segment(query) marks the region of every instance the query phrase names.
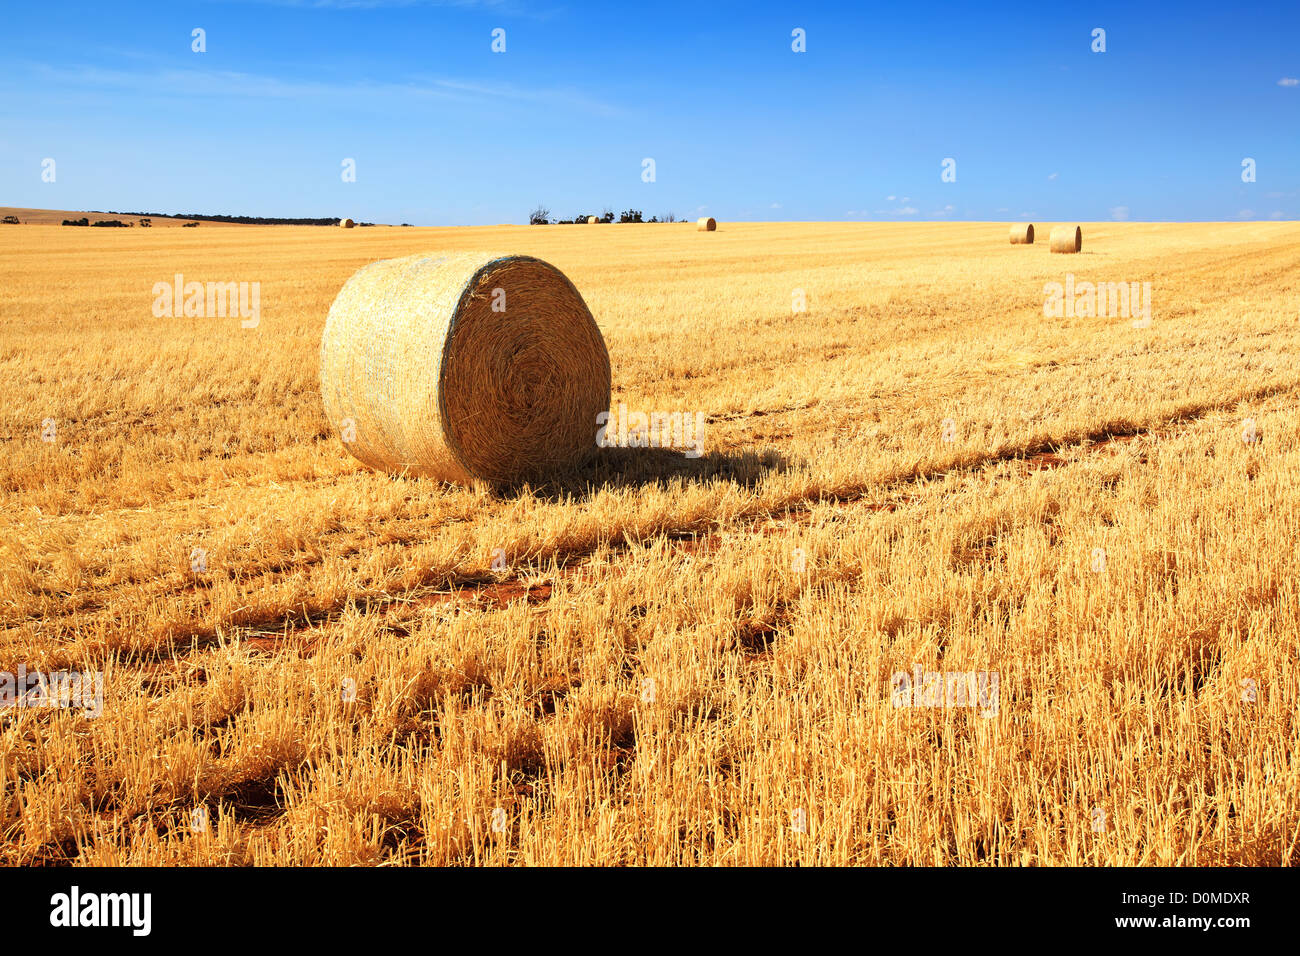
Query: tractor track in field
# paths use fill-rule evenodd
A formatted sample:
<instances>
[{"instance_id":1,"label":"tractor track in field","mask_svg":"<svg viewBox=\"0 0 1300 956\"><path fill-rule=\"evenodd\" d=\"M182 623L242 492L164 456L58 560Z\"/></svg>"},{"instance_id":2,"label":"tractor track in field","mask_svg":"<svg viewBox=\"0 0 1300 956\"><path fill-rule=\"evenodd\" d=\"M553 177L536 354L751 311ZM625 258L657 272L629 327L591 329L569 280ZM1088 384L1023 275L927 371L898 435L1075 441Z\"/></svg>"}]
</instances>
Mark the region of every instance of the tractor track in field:
<instances>
[{"instance_id":1,"label":"tractor track in field","mask_svg":"<svg viewBox=\"0 0 1300 956\"><path fill-rule=\"evenodd\" d=\"M1141 438L1159 438L1179 426L1188 424L1238 402L1215 403L1152 425L1093 431L1071 442L1043 442L1023 452L990 457L976 464L918 473L889 484L856 489L846 494L801 498L782 507L745 514L732 524L701 528L682 528L662 531L659 536L688 556L706 556L720 549L727 538L740 534L770 537L812 522L815 505L824 504L893 513L919 502L924 496L910 489L916 485L957 474L982 472L1007 463L1020 463L1019 475L1061 468L1078 462L1062 456L1071 449L1090 456L1116 451L1122 446ZM511 575L461 579L423 595L408 594L384 602L385 616L402 629L424 609L442 606L454 607L457 613L499 611L519 601L534 607L548 603L558 580L540 580L541 573L531 570ZM572 580L586 573L587 553L571 553L559 565L559 578ZM608 544L615 551L626 552L634 543L625 539ZM765 625L756 628L756 640L765 641L771 628ZM1290 390L1279 386L1253 398L1263 398ZM280 641L268 640L258 645L270 650ZM1150 458L1143 452L1137 463L1146 464ZM1000 477L1010 479L1015 472Z\"/></svg>"},{"instance_id":2,"label":"tractor track in field","mask_svg":"<svg viewBox=\"0 0 1300 956\"><path fill-rule=\"evenodd\" d=\"M921 500L923 496L907 489L917 484L941 479L956 474L983 472L1014 461L1022 466L1020 474L1051 470L1078 463L1062 456L1063 451L1076 450L1088 456L1117 451L1120 446L1144 438L1158 439L1179 426L1195 422L1208 415L1248 400L1260 400L1293 390L1293 385L1262 388L1247 397L1206 404L1198 408L1149 425L1094 430L1073 441L1037 443L1022 451L988 457L975 464L916 473L891 483L853 490L845 494L803 498L766 513L752 513L740 517L739 525L719 526L701 531L684 529L663 532L662 537L675 543L676 549L690 555L709 554L719 549L724 537L742 532L769 538L792 525L806 525L813 519L815 506L821 504L862 508L875 512L896 512ZM560 574L564 576L576 573L582 565L561 565ZM525 577L514 578L515 594L521 593ZM527 603L537 604L549 599L549 588L546 598L536 599L530 592ZM1137 462L1143 466L1149 462L1149 454L1142 452ZM791 411L796 409L784 408L771 413ZM626 550L628 545L625 541L619 550Z\"/></svg>"},{"instance_id":3,"label":"tractor track in field","mask_svg":"<svg viewBox=\"0 0 1300 956\"><path fill-rule=\"evenodd\" d=\"M976 460L933 469L919 469L886 482L856 485L797 496L781 504L745 508L727 524L712 519L691 521L636 538L619 531L593 548L529 555L534 560L555 560L563 580L582 574L590 555L601 548L624 553L636 544L661 537L689 555L708 555L719 548L725 536L743 532L768 538L788 527L808 524L817 505L863 508L879 512L895 512L921 499L912 487L954 475L984 472L1010 462L1021 462L1024 474L1059 468L1077 462L1062 455L1071 450L1090 456L1143 437L1158 437L1214 412L1295 390L1295 384L1266 386L1232 398L1192 405L1168 418L1148 424L1117 423L1099 427L1065 440L1044 440L1023 448L985 454ZM327 626L350 604L365 606L368 613L383 613L386 626L404 629L425 610L441 606L455 608L455 613L499 611L521 601L532 607L550 602L558 579L544 580L545 573L532 569L511 573L457 575L440 568L399 595L359 593L287 613L259 614L243 609L225 615L222 620L199 626L176 624L163 627L154 646L125 654L126 659L157 661L174 655L177 649L216 643L221 632L244 630L241 642L254 651L271 653L303 643L302 632ZM281 566L260 571L270 585L320 560L312 556L311 561L281 562ZM307 639L304 652L314 652L318 637ZM0 638L18 629L11 626L0 632ZM366 553L366 548L353 548L354 557Z\"/></svg>"}]
</instances>

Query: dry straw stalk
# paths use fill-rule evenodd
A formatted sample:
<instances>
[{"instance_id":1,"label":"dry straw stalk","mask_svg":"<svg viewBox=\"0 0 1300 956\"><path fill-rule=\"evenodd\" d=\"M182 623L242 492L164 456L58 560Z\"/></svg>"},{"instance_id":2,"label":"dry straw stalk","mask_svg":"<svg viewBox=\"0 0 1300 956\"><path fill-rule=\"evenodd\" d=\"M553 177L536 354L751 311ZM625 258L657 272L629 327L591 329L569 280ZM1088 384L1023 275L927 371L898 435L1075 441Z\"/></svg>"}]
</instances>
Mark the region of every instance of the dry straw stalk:
<instances>
[{"instance_id":1,"label":"dry straw stalk","mask_svg":"<svg viewBox=\"0 0 1300 956\"><path fill-rule=\"evenodd\" d=\"M1034 241L1034 227L1032 223L1018 223L1012 225L1010 229L1010 244L1032 244Z\"/></svg>"},{"instance_id":2,"label":"dry straw stalk","mask_svg":"<svg viewBox=\"0 0 1300 956\"><path fill-rule=\"evenodd\" d=\"M1082 244L1081 228L1077 226L1063 226L1055 226L1050 232L1050 251L1054 253L1076 253L1080 252Z\"/></svg>"},{"instance_id":3,"label":"dry straw stalk","mask_svg":"<svg viewBox=\"0 0 1300 956\"><path fill-rule=\"evenodd\" d=\"M325 414L351 454L377 470L465 483L475 478L514 484L576 467L595 450L596 415L610 406L611 371L603 338L581 295L559 269L528 256L464 253L424 254L372 263L353 274L331 306L322 339L320 377Z\"/></svg>"},{"instance_id":4,"label":"dry straw stalk","mask_svg":"<svg viewBox=\"0 0 1300 956\"><path fill-rule=\"evenodd\" d=\"M716 231L716 222L714 218L710 217L703 217L697 220L697 227L698 231Z\"/></svg>"}]
</instances>

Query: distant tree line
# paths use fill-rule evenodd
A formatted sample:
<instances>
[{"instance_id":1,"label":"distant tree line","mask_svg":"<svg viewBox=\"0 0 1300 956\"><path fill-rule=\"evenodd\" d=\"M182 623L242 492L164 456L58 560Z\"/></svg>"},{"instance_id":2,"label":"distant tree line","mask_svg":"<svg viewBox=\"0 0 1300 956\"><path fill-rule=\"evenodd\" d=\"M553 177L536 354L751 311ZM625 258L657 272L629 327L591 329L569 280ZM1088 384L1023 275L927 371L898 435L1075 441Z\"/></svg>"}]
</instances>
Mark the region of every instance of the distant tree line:
<instances>
[{"instance_id":1,"label":"distant tree line","mask_svg":"<svg viewBox=\"0 0 1300 956\"><path fill-rule=\"evenodd\" d=\"M321 218L289 218L196 214L177 214L169 218L214 222L250 224L297 225L336 226L341 218L337 216ZM169 214L153 213L108 211L108 215L150 218L154 217L167 218ZM357 226L374 226L373 222L358 222Z\"/></svg>"},{"instance_id":2,"label":"distant tree line","mask_svg":"<svg viewBox=\"0 0 1300 956\"><path fill-rule=\"evenodd\" d=\"M587 224L594 213L583 213L571 219L552 219L550 209L540 204L529 213L529 223L533 225L554 224ZM653 216L648 220L644 220L642 210L625 210L618 217L618 222L623 223L660 222L671 223L681 221L674 213L670 212L661 217ZM616 220L613 211L606 207L602 213L595 218L598 223L612 223Z\"/></svg>"},{"instance_id":3,"label":"distant tree line","mask_svg":"<svg viewBox=\"0 0 1300 956\"><path fill-rule=\"evenodd\" d=\"M92 223L89 221L88 217L82 217L81 219L75 220L64 219L61 225L68 226L114 227L129 227L133 225L116 219L112 220L98 220Z\"/></svg>"}]
</instances>

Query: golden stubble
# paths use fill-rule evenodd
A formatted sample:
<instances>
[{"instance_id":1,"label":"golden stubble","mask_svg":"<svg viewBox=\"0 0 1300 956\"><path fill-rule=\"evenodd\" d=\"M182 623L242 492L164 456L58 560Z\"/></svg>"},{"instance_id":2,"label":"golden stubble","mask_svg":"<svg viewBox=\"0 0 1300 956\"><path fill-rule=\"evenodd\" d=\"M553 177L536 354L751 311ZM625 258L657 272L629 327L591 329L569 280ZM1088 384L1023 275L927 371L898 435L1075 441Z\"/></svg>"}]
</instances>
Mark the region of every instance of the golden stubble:
<instances>
[{"instance_id":1,"label":"golden stubble","mask_svg":"<svg viewBox=\"0 0 1300 956\"><path fill-rule=\"evenodd\" d=\"M1293 864L1297 837L1297 556L1300 225L1082 223L1088 242L1075 257L1008 243L1005 224L723 224L709 235L683 224L444 229L251 227L155 231L9 227L0 230L0 495L0 669L104 671L104 714L30 707L0 712L0 859L7 863L162 864ZM535 489L461 487L371 473L347 455L323 415L317 376L323 318L344 280L370 260L467 247L505 249L551 261L583 293L610 350L615 408L706 414L705 455L693 460L672 449L608 449L573 479ZM261 322L248 330L235 318L154 318L152 285L185 279L261 283ZM1152 283L1153 323L1137 329L1127 317L1043 317L1044 284L1076 280ZM997 674L997 706L894 706L898 673Z\"/></svg>"}]
</instances>

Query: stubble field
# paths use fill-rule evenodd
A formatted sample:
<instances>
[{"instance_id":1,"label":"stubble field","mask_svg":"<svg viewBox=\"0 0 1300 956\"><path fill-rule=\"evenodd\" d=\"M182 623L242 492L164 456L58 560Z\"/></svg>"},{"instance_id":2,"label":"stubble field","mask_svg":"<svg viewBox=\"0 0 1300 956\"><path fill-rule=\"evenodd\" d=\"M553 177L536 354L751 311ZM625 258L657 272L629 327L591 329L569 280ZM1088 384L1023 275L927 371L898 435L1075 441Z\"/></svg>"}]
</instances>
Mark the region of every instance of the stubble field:
<instances>
[{"instance_id":1,"label":"stubble field","mask_svg":"<svg viewBox=\"0 0 1300 956\"><path fill-rule=\"evenodd\" d=\"M103 713L28 705L0 710L0 862L11 864L1295 864L1300 830L1297 635L1300 631L1300 223L1084 224L1081 255L1049 255L1045 223L1034 246L1010 246L1004 224L722 224L714 235L676 224L425 229L249 226L156 231L0 225L0 672L103 672ZM320 335L331 300L354 270L375 259L454 248L535 254L563 270L585 297L609 345L616 407L706 414L705 455L661 449L604 449L582 474L533 489L462 488L371 473L353 460L325 423L317 378ZM154 318L152 287L179 274L196 281L261 282L258 326L232 318ZM1045 284L1075 280L1151 283L1152 319L1043 314ZM977 701L897 693L918 668L981 687Z\"/></svg>"}]
</instances>

